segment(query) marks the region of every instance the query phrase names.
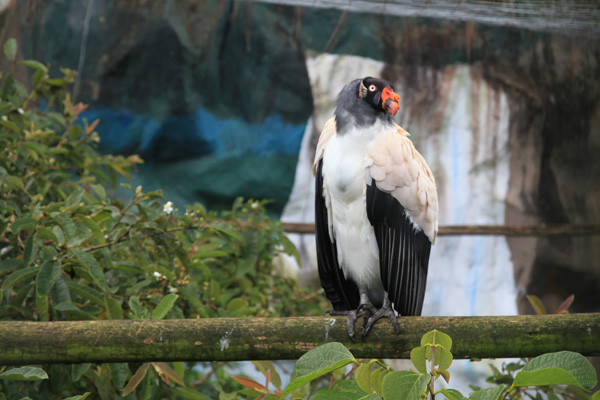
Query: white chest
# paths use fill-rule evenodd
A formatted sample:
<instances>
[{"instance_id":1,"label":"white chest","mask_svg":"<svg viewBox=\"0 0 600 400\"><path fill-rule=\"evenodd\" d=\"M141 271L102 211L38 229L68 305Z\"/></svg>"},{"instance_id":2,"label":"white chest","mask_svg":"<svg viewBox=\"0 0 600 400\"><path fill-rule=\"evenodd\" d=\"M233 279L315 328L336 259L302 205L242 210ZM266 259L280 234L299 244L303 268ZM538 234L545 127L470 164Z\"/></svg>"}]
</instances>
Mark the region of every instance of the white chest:
<instances>
[{"instance_id":1,"label":"white chest","mask_svg":"<svg viewBox=\"0 0 600 400\"><path fill-rule=\"evenodd\" d=\"M332 137L323 155L324 162L323 173L326 183L330 191L344 200L349 202L357 199L363 195L365 184L365 157L366 151L370 143L380 134L384 131L382 124L375 124L374 126L363 129L353 129L342 135L337 135Z\"/></svg>"},{"instance_id":2,"label":"white chest","mask_svg":"<svg viewBox=\"0 0 600 400\"><path fill-rule=\"evenodd\" d=\"M353 130L332 138L323 154L323 175L325 186L325 196L330 218L329 222L337 244L338 259L346 277L350 277L361 287L367 289L380 285L378 257L378 249L373 229L368 220L366 208L365 153L370 143L382 130L375 127L369 129Z\"/></svg>"},{"instance_id":3,"label":"white chest","mask_svg":"<svg viewBox=\"0 0 600 400\"><path fill-rule=\"evenodd\" d=\"M330 194L334 196L339 200L348 203L356 200L362 195L364 184L364 166L365 150L351 141L345 138L334 138L325 151L324 156L323 175Z\"/></svg>"}]
</instances>

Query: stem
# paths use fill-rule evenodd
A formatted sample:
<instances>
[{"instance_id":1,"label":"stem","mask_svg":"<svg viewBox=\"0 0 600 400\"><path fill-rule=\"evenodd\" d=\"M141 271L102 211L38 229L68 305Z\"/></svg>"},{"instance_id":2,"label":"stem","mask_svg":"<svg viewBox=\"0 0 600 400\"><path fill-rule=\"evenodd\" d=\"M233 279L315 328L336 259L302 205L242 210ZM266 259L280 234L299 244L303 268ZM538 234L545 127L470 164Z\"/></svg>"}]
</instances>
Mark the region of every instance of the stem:
<instances>
[{"instance_id":1,"label":"stem","mask_svg":"<svg viewBox=\"0 0 600 400\"><path fill-rule=\"evenodd\" d=\"M122 219L129 209L135 204L138 199L138 196L135 192L134 195L131 201L121 212L119 216L115 222L113 226L107 235L108 238L112 235Z\"/></svg>"},{"instance_id":2,"label":"stem","mask_svg":"<svg viewBox=\"0 0 600 400\"><path fill-rule=\"evenodd\" d=\"M82 251L84 252L88 252L96 250L103 248L109 247L122 242L126 240L130 230L127 230L124 235L113 241L103 244L91 246L83 249Z\"/></svg>"},{"instance_id":3,"label":"stem","mask_svg":"<svg viewBox=\"0 0 600 400\"><path fill-rule=\"evenodd\" d=\"M433 373L435 369L435 347L436 331L434 330L433 334L432 343L433 345L432 350L431 371L431 378L429 383L429 387L431 398L431 400L435 400L435 396L434 383L435 377Z\"/></svg>"}]
</instances>

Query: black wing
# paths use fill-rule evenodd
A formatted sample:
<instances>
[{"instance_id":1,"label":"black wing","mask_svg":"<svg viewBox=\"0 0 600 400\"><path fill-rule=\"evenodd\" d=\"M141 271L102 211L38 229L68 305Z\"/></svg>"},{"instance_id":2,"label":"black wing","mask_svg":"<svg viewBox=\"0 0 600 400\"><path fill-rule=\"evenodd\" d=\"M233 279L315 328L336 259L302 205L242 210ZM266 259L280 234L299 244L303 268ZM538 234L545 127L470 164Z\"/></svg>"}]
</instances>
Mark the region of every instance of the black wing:
<instances>
[{"instance_id":1,"label":"black wing","mask_svg":"<svg viewBox=\"0 0 600 400\"><path fill-rule=\"evenodd\" d=\"M327 297L336 311L354 310L358 307L360 298L358 289L355 283L351 280L346 279L339 265L337 257L337 248L335 240L331 240L329 235L328 220L328 213L323 195L323 180L322 173L323 159L318 164L316 175L315 206L315 218L318 270L321 283Z\"/></svg>"},{"instance_id":2,"label":"black wing","mask_svg":"<svg viewBox=\"0 0 600 400\"><path fill-rule=\"evenodd\" d=\"M394 305L394 309L401 315L417 316L421 314L423 304L431 245L430 240L422 230L416 231L403 206L389 193L384 192L377 188L374 180L367 187L367 215L374 229L379 249L380 272L383 286Z\"/></svg>"}]
</instances>

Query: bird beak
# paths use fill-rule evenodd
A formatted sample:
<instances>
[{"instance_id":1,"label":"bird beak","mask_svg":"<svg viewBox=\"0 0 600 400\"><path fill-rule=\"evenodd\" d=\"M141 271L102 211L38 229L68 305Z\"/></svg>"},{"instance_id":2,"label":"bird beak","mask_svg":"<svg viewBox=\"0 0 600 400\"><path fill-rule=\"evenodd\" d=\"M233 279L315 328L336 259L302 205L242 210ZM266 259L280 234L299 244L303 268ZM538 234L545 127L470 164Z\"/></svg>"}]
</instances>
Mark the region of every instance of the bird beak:
<instances>
[{"instance_id":1,"label":"bird beak","mask_svg":"<svg viewBox=\"0 0 600 400\"><path fill-rule=\"evenodd\" d=\"M382 107L389 113L394 117L399 109L399 95L392 90L386 87L382 92Z\"/></svg>"}]
</instances>

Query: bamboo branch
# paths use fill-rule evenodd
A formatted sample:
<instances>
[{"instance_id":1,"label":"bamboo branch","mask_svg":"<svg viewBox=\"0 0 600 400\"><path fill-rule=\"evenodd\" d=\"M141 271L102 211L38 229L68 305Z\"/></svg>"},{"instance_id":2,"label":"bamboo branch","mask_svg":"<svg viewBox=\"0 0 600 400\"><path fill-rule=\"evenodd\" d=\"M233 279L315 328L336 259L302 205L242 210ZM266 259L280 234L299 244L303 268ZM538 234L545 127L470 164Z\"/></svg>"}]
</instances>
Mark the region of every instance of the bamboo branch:
<instances>
[{"instance_id":1,"label":"bamboo branch","mask_svg":"<svg viewBox=\"0 0 600 400\"><path fill-rule=\"evenodd\" d=\"M535 316L480 317L399 317L400 335L394 335L390 323L380 322L364 341L350 342L346 333L346 319L341 317L251 318L225 318L182 320L114 320L51 322L0 321L0 365L10 365L58 363L177 361L216 361L297 359L307 351L324 343L334 341L343 342L357 358L409 358L410 350L419 345L423 334L435 328L452 336L454 358L478 359L483 358L526 357L563 350L575 351L587 356L600 355L600 313ZM357 323L357 338L360 329Z\"/></svg>"},{"instance_id":2,"label":"bamboo branch","mask_svg":"<svg viewBox=\"0 0 600 400\"><path fill-rule=\"evenodd\" d=\"M494 235L517 236L556 236L595 235L600 234L600 225L596 224L568 225L555 225L540 224L536 225L505 226L499 225L462 225L440 226L438 236L451 235ZM315 232L315 226L311 223L282 223L284 230L289 233L311 234Z\"/></svg>"}]
</instances>

